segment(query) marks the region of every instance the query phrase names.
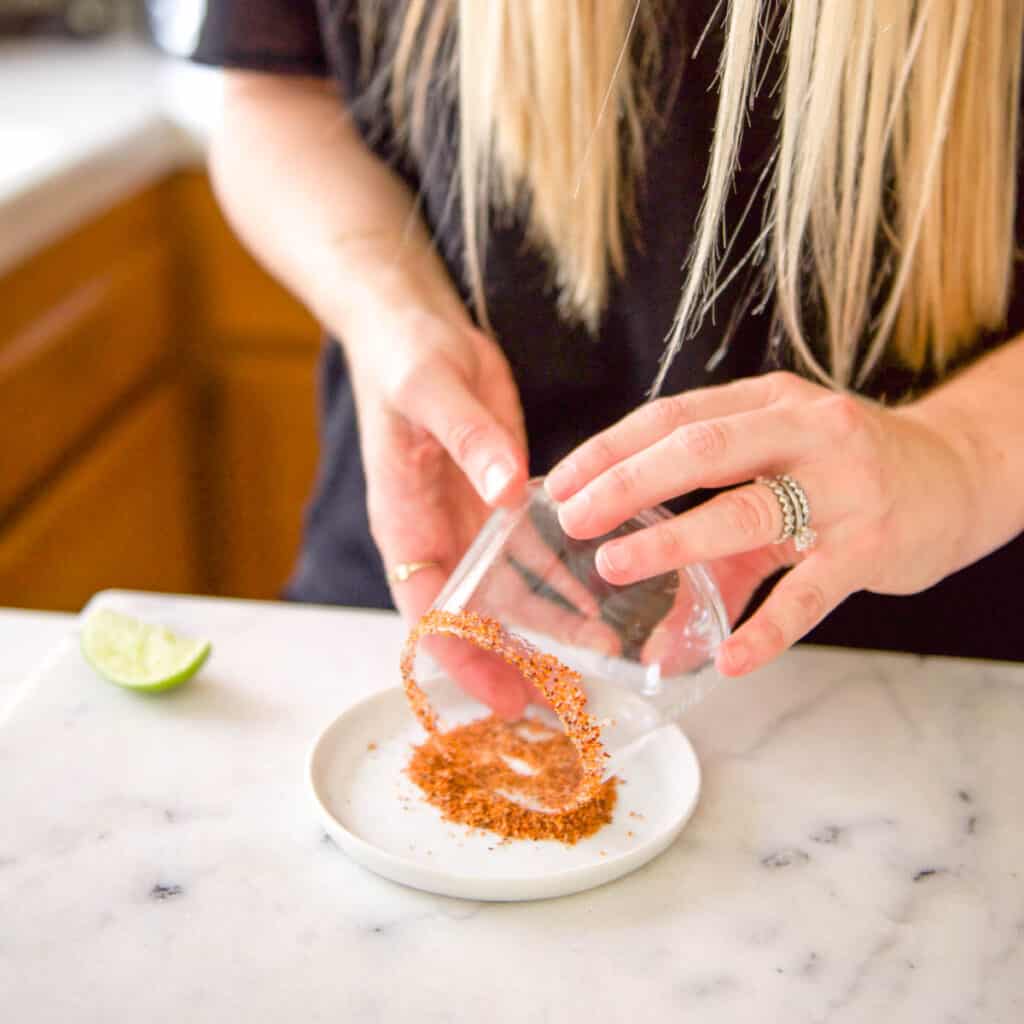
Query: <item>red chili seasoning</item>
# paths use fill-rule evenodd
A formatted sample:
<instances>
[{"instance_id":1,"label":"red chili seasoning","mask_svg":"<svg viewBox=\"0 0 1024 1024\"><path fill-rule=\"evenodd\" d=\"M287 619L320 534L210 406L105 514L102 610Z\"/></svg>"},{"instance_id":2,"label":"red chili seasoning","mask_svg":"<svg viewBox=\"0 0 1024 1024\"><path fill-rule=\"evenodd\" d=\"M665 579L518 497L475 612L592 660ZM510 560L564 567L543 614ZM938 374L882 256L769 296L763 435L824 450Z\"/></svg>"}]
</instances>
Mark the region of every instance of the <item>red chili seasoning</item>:
<instances>
[{"instance_id":1,"label":"red chili seasoning","mask_svg":"<svg viewBox=\"0 0 1024 1024\"><path fill-rule=\"evenodd\" d=\"M616 799L616 779L602 781L605 755L596 721L585 711L586 697L579 674L548 654L537 651L520 638L506 632L498 622L472 613L457 614L435 611L427 614L411 632L401 656L402 677L409 703L429 736L414 750L407 772L431 803L440 809L445 819L489 830L506 838L553 839L572 844L610 822ZM458 637L499 655L532 683L554 711L565 729L564 734L535 722L529 722L530 739L523 737L519 727L492 716L440 732L436 714L412 672L417 647L422 637L434 634ZM528 771L520 773L508 763L506 756L524 764ZM526 807L517 798L534 804Z\"/></svg>"}]
</instances>

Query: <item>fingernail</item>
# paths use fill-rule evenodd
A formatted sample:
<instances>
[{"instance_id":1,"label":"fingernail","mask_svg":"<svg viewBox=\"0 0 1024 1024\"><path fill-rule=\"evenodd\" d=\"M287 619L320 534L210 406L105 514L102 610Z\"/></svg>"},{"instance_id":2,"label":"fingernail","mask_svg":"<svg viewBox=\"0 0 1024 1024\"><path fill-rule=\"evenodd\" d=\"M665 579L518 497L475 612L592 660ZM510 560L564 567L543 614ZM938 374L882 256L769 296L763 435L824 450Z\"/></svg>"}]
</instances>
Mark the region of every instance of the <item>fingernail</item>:
<instances>
[{"instance_id":1,"label":"fingernail","mask_svg":"<svg viewBox=\"0 0 1024 1024\"><path fill-rule=\"evenodd\" d=\"M564 496L570 489L576 473L571 461L565 460L556 465L546 477L544 485L548 495L558 501L560 495Z\"/></svg>"},{"instance_id":2,"label":"fingernail","mask_svg":"<svg viewBox=\"0 0 1024 1024\"><path fill-rule=\"evenodd\" d=\"M743 642L727 644L723 651L726 670L733 674L741 674L749 668L751 663L751 653L749 647Z\"/></svg>"},{"instance_id":3,"label":"fingernail","mask_svg":"<svg viewBox=\"0 0 1024 1024\"><path fill-rule=\"evenodd\" d=\"M495 461L488 466L483 476L482 496L487 503L495 503L513 479L514 471L505 461Z\"/></svg>"},{"instance_id":4,"label":"fingernail","mask_svg":"<svg viewBox=\"0 0 1024 1024\"><path fill-rule=\"evenodd\" d=\"M621 573L628 569L631 560L626 546L619 544L605 544L599 550L597 556L599 563L599 570L609 571L613 573Z\"/></svg>"},{"instance_id":5,"label":"fingernail","mask_svg":"<svg viewBox=\"0 0 1024 1024\"><path fill-rule=\"evenodd\" d=\"M580 492L559 507L558 516L564 529L568 521L578 527L588 519L592 501L591 497L585 490Z\"/></svg>"}]
</instances>

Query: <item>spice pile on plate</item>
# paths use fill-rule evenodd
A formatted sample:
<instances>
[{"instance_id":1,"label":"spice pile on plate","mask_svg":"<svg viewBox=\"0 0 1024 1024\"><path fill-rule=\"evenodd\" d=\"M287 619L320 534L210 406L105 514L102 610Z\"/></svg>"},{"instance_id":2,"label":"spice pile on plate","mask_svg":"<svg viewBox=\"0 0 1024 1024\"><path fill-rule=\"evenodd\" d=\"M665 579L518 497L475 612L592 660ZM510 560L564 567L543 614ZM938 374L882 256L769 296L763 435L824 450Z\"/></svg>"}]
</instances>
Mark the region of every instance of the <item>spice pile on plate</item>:
<instances>
[{"instance_id":1,"label":"spice pile on plate","mask_svg":"<svg viewBox=\"0 0 1024 1024\"><path fill-rule=\"evenodd\" d=\"M605 755L598 724L585 710L586 698L579 675L552 656L535 650L519 638L507 633L498 622L472 613L429 612L411 632L402 654L402 678L411 707L429 736L413 752L407 773L446 820L489 831L509 839L554 839L570 845L594 833L611 820L617 796L616 779L603 780ZM563 725L563 733L534 720L509 724L494 715L440 732L436 713L413 675L413 665L419 640L428 635L457 637L496 654L518 670L545 699Z\"/></svg>"}]
</instances>

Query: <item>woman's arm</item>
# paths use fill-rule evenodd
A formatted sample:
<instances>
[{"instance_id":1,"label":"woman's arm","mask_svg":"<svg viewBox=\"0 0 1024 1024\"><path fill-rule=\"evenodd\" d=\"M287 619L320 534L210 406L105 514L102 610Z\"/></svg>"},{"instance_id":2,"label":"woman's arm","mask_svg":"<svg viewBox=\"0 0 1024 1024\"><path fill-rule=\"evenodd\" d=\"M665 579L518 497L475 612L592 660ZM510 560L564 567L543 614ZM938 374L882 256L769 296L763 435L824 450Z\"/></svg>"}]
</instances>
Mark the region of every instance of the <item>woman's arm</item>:
<instances>
[{"instance_id":1,"label":"woman's arm","mask_svg":"<svg viewBox=\"0 0 1024 1024\"><path fill-rule=\"evenodd\" d=\"M1024 531L1024 339L1017 338L915 403L893 409L825 389L788 373L771 374L678 395L649 404L577 449L548 476L547 489L559 503L562 526L574 537L598 537L644 507L702 487L733 488L669 522L601 546L597 568L610 583L623 584L693 562L712 563L733 616L740 611L759 583L782 565L794 565L755 614L722 646L716 663L725 674L737 675L760 667L797 641L849 595L862 589L885 594L914 594L985 555ZM779 504L770 489L751 479L789 472L807 492L818 543L804 555L790 543L775 546L783 525Z\"/></svg>"},{"instance_id":2,"label":"woman's arm","mask_svg":"<svg viewBox=\"0 0 1024 1024\"><path fill-rule=\"evenodd\" d=\"M325 324L355 341L369 310L389 306L409 307L415 302L455 320L467 320L404 183L367 148L334 86L325 80L233 71L226 73L224 120L211 149L211 171L218 198L234 228L257 256Z\"/></svg>"},{"instance_id":3,"label":"woman's arm","mask_svg":"<svg viewBox=\"0 0 1024 1024\"><path fill-rule=\"evenodd\" d=\"M1024 530L1024 337L1020 336L1003 345L902 411L903 415L916 419L946 438L949 444L960 452L962 463L971 481L970 520L955 568L965 567L1003 545Z\"/></svg>"},{"instance_id":4,"label":"woman's arm","mask_svg":"<svg viewBox=\"0 0 1024 1024\"><path fill-rule=\"evenodd\" d=\"M227 74L224 122L214 141L211 162L217 194L235 228L257 256L344 344L356 398L371 528L386 567L405 562L438 563L392 586L397 606L412 620L426 610L489 512L487 506L515 493L527 477L526 441L517 389L506 360L495 341L475 328L432 245L406 186L365 146L334 88L320 80L235 72ZM479 695L497 710L516 717L527 699L527 684L513 673L503 687L480 684Z\"/></svg>"}]
</instances>

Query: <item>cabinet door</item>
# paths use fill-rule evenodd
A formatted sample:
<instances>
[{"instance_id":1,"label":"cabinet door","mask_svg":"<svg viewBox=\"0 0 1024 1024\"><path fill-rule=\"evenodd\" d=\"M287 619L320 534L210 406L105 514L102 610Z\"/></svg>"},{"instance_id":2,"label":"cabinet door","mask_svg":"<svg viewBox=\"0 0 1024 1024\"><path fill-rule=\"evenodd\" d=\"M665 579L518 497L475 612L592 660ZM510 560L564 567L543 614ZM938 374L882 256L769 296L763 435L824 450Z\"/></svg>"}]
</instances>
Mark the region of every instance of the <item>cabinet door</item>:
<instances>
[{"instance_id":1,"label":"cabinet door","mask_svg":"<svg viewBox=\"0 0 1024 1024\"><path fill-rule=\"evenodd\" d=\"M177 592L204 590L198 545L193 482L188 449L183 394L179 383L166 383L138 401L37 499L26 506L0 536L0 605L78 610L98 589L117 587Z\"/></svg>"},{"instance_id":2,"label":"cabinet door","mask_svg":"<svg viewBox=\"0 0 1024 1024\"><path fill-rule=\"evenodd\" d=\"M208 568L214 594L271 599L278 597L292 570L299 545L303 511L313 483L317 450L315 426L315 367L322 332L312 317L251 258L220 214L205 175L186 171L172 180L182 230L189 240L183 285L188 297L188 345L199 402L195 419L197 457L202 468L203 562Z\"/></svg>"},{"instance_id":3,"label":"cabinet door","mask_svg":"<svg viewBox=\"0 0 1024 1024\"><path fill-rule=\"evenodd\" d=\"M277 599L292 570L299 546L303 510L314 481L316 457L314 362L307 355L284 352L233 352L204 362L204 416L200 417L205 436L198 445L203 469L204 527L205 557L211 571L214 591L221 595Z\"/></svg>"},{"instance_id":4,"label":"cabinet door","mask_svg":"<svg viewBox=\"0 0 1024 1024\"><path fill-rule=\"evenodd\" d=\"M172 271L171 253L163 242L149 241L137 245L130 256L116 260L101 252L105 266L85 282L64 291L51 282L51 294L35 296L39 307L33 320L11 335L0 334L0 408L3 417L0 433L0 515L10 510L21 497L45 478L125 397L153 379L169 350L172 316L170 282ZM0 290L17 305L21 298L2 282Z\"/></svg>"}]
</instances>

